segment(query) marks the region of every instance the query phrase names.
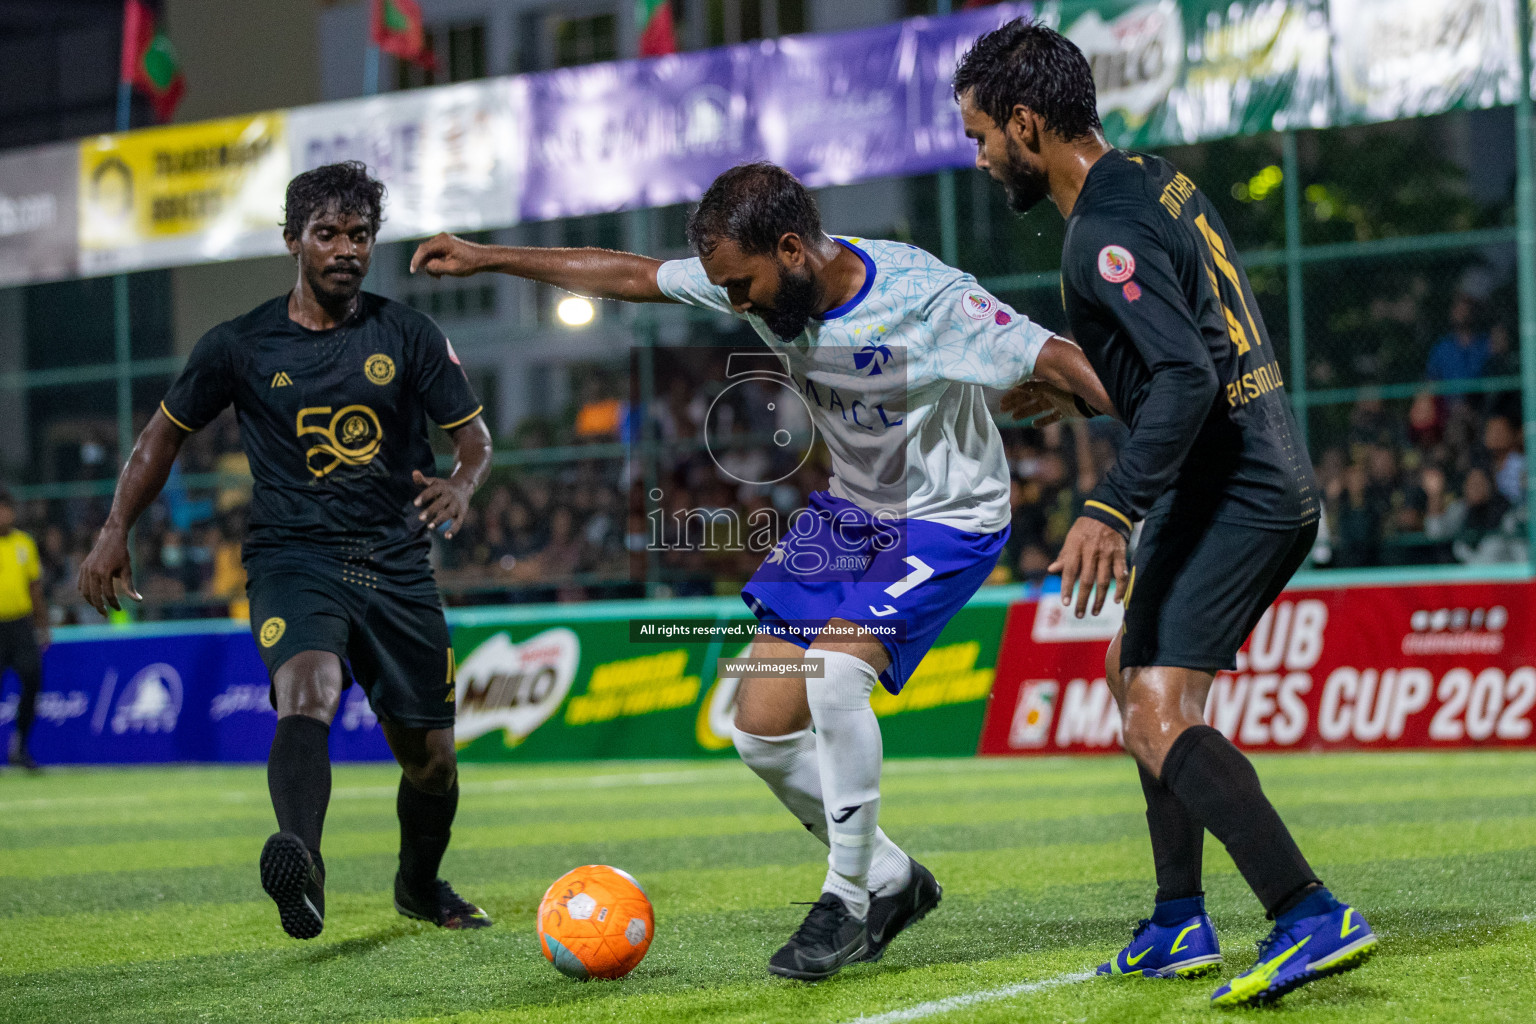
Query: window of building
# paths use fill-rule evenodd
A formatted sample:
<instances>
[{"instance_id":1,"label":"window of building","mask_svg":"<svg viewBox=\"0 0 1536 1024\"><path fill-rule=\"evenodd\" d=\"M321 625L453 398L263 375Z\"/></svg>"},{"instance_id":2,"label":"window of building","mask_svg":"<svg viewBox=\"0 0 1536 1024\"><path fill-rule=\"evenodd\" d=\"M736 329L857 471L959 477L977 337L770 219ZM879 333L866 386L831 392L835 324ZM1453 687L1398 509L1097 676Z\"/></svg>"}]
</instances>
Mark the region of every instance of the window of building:
<instances>
[{"instance_id":1,"label":"window of building","mask_svg":"<svg viewBox=\"0 0 1536 1024\"><path fill-rule=\"evenodd\" d=\"M487 62L486 32L484 23L478 21L424 28L425 47L435 55L437 63L436 70L429 70L409 61L396 59L396 88L400 90L485 78L488 72Z\"/></svg>"},{"instance_id":2,"label":"window of building","mask_svg":"<svg viewBox=\"0 0 1536 1024\"><path fill-rule=\"evenodd\" d=\"M407 241L396 245L400 277L407 291L401 296L404 302L435 317L470 317L489 316L495 314L497 291L494 280L486 278L443 278L435 282L429 276L409 274L410 260L417 246L415 241ZM462 238L487 245L493 241L490 231L461 233Z\"/></svg>"},{"instance_id":3,"label":"window of building","mask_svg":"<svg viewBox=\"0 0 1536 1024\"><path fill-rule=\"evenodd\" d=\"M616 15L611 12L583 17L556 17L551 27L554 47L553 66L564 67L618 59L618 24Z\"/></svg>"},{"instance_id":4,"label":"window of building","mask_svg":"<svg viewBox=\"0 0 1536 1024\"><path fill-rule=\"evenodd\" d=\"M715 46L802 32L806 29L805 0L694 0L688 6L688 15L702 19L702 45Z\"/></svg>"}]
</instances>

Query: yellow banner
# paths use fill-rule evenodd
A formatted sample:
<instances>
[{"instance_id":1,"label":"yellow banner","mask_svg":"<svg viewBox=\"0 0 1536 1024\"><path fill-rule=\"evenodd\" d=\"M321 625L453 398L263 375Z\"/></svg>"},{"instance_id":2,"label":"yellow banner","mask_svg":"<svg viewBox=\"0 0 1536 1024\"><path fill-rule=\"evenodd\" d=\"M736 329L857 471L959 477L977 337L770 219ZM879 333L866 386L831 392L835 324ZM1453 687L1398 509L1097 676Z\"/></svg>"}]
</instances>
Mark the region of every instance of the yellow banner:
<instances>
[{"instance_id":1,"label":"yellow banner","mask_svg":"<svg viewBox=\"0 0 1536 1024\"><path fill-rule=\"evenodd\" d=\"M281 250L280 222L290 163L282 111L90 138L81 142L79 193L80 246L85 260L98 270L166 265L193 257L199 260L236 258Z\"/></svg>"}]
</instances>

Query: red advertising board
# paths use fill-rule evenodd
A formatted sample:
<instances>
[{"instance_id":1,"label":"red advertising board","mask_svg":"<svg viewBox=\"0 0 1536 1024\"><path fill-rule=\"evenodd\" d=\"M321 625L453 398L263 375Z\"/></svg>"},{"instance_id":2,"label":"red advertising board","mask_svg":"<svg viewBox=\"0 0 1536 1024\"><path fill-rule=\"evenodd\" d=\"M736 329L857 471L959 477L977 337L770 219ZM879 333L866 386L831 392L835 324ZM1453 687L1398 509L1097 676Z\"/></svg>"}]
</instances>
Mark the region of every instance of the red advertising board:
<instances>
[{"instance_id":1,"label":"red advertising board","mask_svg":"<svg viewBox=\"0 0 1536 1024\"><path fill-rule=\"evenodd\" d=\"M1250 750L1429 748L1484 746L1536 746L1536 639L1531 635L1536 585L1524 581L1288 590L1262 619L1238 656L1238 671L1218 674L1205 711L1207 721L1240 747ZM1052 596L1035 603L1018 603L1010 609L979 751L983 754L1058 754L1119 750L1120 726L1115 704L1104 681L1103 657L1119 625L1119 608L1108 609L1097 620L1076 620Z\"/></svg>"}]
</instances>

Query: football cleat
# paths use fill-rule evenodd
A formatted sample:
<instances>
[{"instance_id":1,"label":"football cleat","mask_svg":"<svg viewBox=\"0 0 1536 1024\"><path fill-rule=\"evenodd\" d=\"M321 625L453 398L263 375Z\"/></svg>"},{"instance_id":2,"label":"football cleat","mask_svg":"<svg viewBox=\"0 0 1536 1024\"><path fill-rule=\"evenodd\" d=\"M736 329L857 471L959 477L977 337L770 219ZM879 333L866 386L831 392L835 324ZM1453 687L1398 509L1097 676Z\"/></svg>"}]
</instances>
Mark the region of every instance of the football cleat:
<instances>
[{"instance_id":1,"label":"football cleat","mask_svg":"<svg viewBox=\"0 0 1536 1024\"><path fill-rule=\"evenodd\" d=\"M407 917L425 921L442 928L464 930L490 927L493 922L484 910L459 896L449 883L441 879L434 881L432 894L425 899L409 892L397 871L394 887L394 904L396 911Z\"/></svg>"},{"instance_id":2,"label":"football cleat","mask_svg":"<svg viewBox=\"0 0 1536 1024\"><path fill-rule=\"evenodd\" d=\"M919 921L941 903L942 889L930 871L912 859L910 881L900 890L884 897L871 893L867 922L869 937L866 951L858 962L874 962L879 960L892 939L911 925Z\"/></svg>"},{"instance_id":3,"label":"football cleat","mask_svg":"<svg viewBox=\"0 0 1536 1024\"><path fill-rule=\"evenodd\" d=\"M1095 972L1099 975L1135 975L1159 978L1197 978L1217 972L1220 968L1222 956L1214 926L1208 915L1200 913L1168 926L1158 925L1148 918L1139 921L1134 931L1132 941L1109 962L1100 965Z\"/></svg>"},{"instance_id":4,"label":"football cleat","mask_svg":"<svg viewBox=\"0 0 1536 1024\"><path fill-rule=\"evenodd\" d=\"M13 767L20 768L28 772L37 773L41 771L39 764L32 758L25 745L21 741L20 733L13 731L10 740L8 750L8 763Z\"/></svg>"},{"instance_id":5,"label":"football cleat","mask_svg":"<svg viewBox=\"0 0 1536 1024\"><path fill-rule=\"evenodd\" d=\"M324 909L324 868L312 856L301 839L292 833L278 832L269 837L260 856L260 875L262 887L277 905L283 930L292 937L305 940L317 937L323 929Z\"/></svg>"},{"instance_id":6,"label":"football cleat","mask_svg":"<svg viewBox=\"0 0 1536 1024\"><path fill-rule=\"evenodd\" d=\"M1351 907L1338 903L1333 910L1298 920L1287 926L1277 924L1267 937L1258 943L1258 960L1253 967L1216 990L1210 999L1215 1007L1231 1007L1271 1003L1290 991L1308 982L1347 971L1362 965L1376 952L1378 940L1364 917Z\"/></svg>"},{"instance_id":7,"label":"football cleat","mask_svg":"<svg viewBox=\"0 0 1536 1024\"><path fill-rule=\"evenodd\" d=\"M867 922L852 915L841 898L831 893L822 893L799 928L784 946L770 958L768 972L784 977L805 981L821 981L835 974L846 964L859 960L865 953L869 936Z\"/></svg>"}]
</instances>

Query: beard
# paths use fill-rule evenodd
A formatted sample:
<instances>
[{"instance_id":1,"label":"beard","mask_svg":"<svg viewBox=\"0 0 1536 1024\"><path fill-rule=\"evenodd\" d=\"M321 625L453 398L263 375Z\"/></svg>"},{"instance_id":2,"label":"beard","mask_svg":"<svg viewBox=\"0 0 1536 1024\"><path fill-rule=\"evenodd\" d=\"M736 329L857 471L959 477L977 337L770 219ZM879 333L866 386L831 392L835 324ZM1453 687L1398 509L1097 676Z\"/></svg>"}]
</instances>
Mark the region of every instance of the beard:
<instances>
[{"instance_id":1,"label":"beard","mask_svg":"<svg viewBox=\"0 0 1536 1024\"><path fill-rule=\"evenodd\" d=\"M779 280L772 310L759 311L758 315L774 334L784 340L789 341L803 333L815 310L816 298L815 282L809 273L793 273L781 265L779 269Z\"/></svg>"},{"instance_id":2,"label":"beard","mask_svg":"<svg viewBox=\"0 0 1536 1024\"><path fill-rule=\"evenodd\" d=\"M1006 141L1008 163L1000 179L1003 185L1010 209L1020 214L1027 213L1049 194L1049 182L1045 171L1030 166L1024 161L1022 152L1010 136Z\"/></svg>"}]
</instances>

